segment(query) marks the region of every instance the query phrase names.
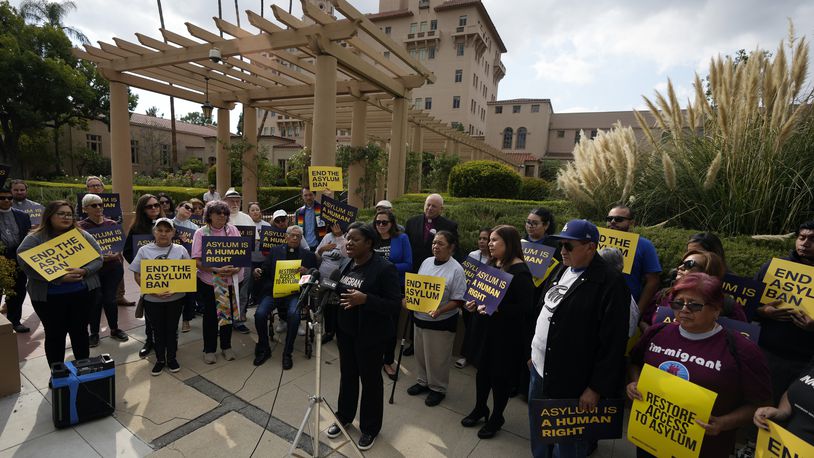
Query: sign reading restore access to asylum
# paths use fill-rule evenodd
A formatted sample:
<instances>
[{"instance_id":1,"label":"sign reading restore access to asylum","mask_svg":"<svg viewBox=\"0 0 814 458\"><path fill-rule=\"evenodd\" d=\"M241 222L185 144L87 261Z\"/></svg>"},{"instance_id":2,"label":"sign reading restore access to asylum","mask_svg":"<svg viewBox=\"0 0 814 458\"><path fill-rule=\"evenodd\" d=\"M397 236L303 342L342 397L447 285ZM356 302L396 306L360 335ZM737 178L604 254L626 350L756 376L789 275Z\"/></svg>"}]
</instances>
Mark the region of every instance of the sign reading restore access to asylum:
<instances>
[{"instance_id":1,"label":"sign reading restore access to asylum","mask_svg":"<svg viewBox=\"0 0 814 458\"><path fill-rule=\"evenodd\" d=\"M534 414L535 425L531 440L535 443L543 444L562 443L578 441L591 441L621 438L623 433L624 399L601 399L596 408L589 410L580 409L578 399L532 399L530 411Z\"/></svg>"},{"instance_id":2,"label":"sign reading restore access to asylum","mask_svg":"<svg viewBox=\"0 0 814 458\"><path fill-rule=\"evenodd\" d=\"M77 229L72 229L63 234L35 247L18 254L19 257L49 282L66 274L66 268L80 268L95 259L101 259L100 253L95 248Z\"/></svg>"}]
</instances>

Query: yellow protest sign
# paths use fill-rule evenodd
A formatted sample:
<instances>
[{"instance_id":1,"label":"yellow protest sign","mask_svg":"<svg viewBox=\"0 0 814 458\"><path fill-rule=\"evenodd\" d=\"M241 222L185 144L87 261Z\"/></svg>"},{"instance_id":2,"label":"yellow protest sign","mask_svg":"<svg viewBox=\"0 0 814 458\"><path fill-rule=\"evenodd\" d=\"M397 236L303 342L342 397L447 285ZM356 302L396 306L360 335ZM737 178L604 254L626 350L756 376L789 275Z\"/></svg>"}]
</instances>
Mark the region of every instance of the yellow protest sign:
<instances>
[{"instance_id":1,"label":"yellow protest sign","mask_svg":"<svg viewBox=\"0 0 814 458\"><path fill-rule=\"evenodd\" d=\"M442 297L445 290L445 279L441 277L414 274L409 272L405 274L405 299L406 307L410 310L426 313L437 309L441 304Z\"/></svg>"},{"instance_id":2,"label":"yellow protest sign","mask_svg":"<svg viewBox=\"0 0 814 458\"><path fill-rule=\"evenodd\" d=\"M814 317L814 267L790 261L773 258L763 279L766 285L760 302L766 304L778 300L782 302L784 307L788 308L803 309L810 317Z\"/></svg>"},{"instance_id":3,"label":"yellow protest sign","mask_svg":"<svg viewBox=\"0 0 814 458\"><path fill-rule=\"evenodd\" d=\"M598 227L599 235L599 239L598 250L607 247L618 248L622 253L624 260L623 273L630 274L632 270L632 267L639 239L639 234L629 232L625 232L602 227Z\"/></svg>"},{"instance_id":4,"label":"yellow protest sign","mask_svg":"<svg viewBox=\"0 0 814 458\"><path fill-rule=\"evenodd\" d=\"M279 298L284 297L298 292L300 275L299 269L301 265L302 260L277 260L275 266L273 290L273 298Z\"/></svg>"},{"instance_id":5,"label":"yellow protest sign","mask_svg":"<svg viewBox=\"0 0 814 458\"><path fill-rule=\"evenodd\" d=\"M637 385L642 397L641 401L635 400L632 405L628 427L628 439L637 446L655 456L670 456L678 458L698 458L705 431L695 420L708 421L717 393L649 365L645 364L642 371Z\"/></svg>"},{"instance_id":6,"label":"yellow protest sign","mask_svg":"<svg viewBox=\"0 0 814 458\"><path fill-rule=\"evenodd\" d=\"M341 167L319 166L311 166L309 169L309 186L311 190L315 192L324 190L343 191L342 171Z\"/></svg>"},{"instance_id":7,"label":"yellow protest sign","mask_svg":"<svg viewBox=\"0 0 814 458\"><path fill-rule=\"evenodd\" d=\"M140 287L142 294L157 294L169 292L177 293L194 292L197 290L197 282L196 277L197 273L196 260L186 260L156 259L154 260L141 260L140 271Z\"/></svg>"},{"instance_id":8,"label":"yellow protest sign","mask_svg":"<svg viewBox=\"0 0 814 458\"><path fill-rule=\"evenodd\" d=\"M51 281L64 275L67 268L80 268L95 259L101 258L101 254L85 238L77 229L72 229L64 234L19 254L20 258L30 266L46 280Z\"/></svg>"},{"instance_id":9,"label":"yellow protest sign","mask_svg":"<svg viewBox=\"0 0 814 458\"><path fill-rule=\"evenodd\" d=\"M773 422L768 420L769 430L759 429L756 447L754 457L759 458L788 457L814 457L814 445L810 444Z\"/></svg>"}]
</instances>

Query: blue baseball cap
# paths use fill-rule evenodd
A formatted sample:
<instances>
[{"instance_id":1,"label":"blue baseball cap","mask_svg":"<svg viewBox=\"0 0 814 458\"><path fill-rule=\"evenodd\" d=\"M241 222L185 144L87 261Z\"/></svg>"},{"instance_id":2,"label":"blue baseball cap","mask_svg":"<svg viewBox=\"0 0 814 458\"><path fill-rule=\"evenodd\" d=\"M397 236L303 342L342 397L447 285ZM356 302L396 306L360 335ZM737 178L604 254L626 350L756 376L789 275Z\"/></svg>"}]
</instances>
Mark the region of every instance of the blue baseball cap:
<instances>
[{"instance_id":1,"label":"blue baseball cap","mask_svg":"<svg viewBox=\"0 0 814 458\"><path fill-rule=\"evenodd\" d=\"M559 235L553 235L555 238L571 240L586 241L597 243L599 242L599 232L596 226L589 221L582 219L575 219L567 222L563 227Z\"/></svg>"}]
</instances>

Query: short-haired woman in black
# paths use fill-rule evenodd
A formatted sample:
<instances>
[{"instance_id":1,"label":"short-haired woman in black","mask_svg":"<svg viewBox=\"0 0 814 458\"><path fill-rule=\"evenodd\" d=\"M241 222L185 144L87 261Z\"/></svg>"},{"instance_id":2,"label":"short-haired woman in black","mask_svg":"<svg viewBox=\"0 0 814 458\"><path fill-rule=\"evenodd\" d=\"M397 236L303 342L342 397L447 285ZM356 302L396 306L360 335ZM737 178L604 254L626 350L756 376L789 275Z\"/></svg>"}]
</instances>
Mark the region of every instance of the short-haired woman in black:
<instances>
[{"instance_id":1,"label":"short-haired woman in black","mask_svg":"<svg viewBox=\"0 0 814 458\"><path fill-rule=\"evenodd\" d=\"M400 307L401 295L397 270L394 265L380 256L374 256L375 231L371 226L357 222L350 225L347 237L346 251L349 258L341 268L340 292L341 296L337 319L336 339L340 357L340 386L336 416L343 425L349 425L356 416L360 380L362 386L360 410L360 429L362 433L357 446L362 450L369 450L382 426L383 414L383 381L381 373L382 356L392 314ZM328 437L333 438L342 434L339 426L335 424L327 429Z\"/></svg>"},{"instance_id":2,"label":"short-haired woman in black","mask_svg":"<svg viewBox=\"0 0 814 458\"><path fill-rule=\"evenodd\" d=\"M478 370L476 376L476 404L471 413L462 419L461 424L466 427L473 427L484 417L487 423L477 432L480 439L491 439L504 424L503 412L508 402L510 390L516 386L517 366L521 357L525 354L523 332L523 320L532 307L534 287L530 272L523 259L523 253L519 233L513 226L504 225L495 227L490 236L489 248L491 257L489 264L514 276L504 297L496 310L491 316L486 314L485 306L472 301L466 302L466 308L471 311L477 311L473 318L471 327L478 360L474 362ZM491 415L486 403L491 391L493 399L493 409Z\"/></svg>"}]
</instances>

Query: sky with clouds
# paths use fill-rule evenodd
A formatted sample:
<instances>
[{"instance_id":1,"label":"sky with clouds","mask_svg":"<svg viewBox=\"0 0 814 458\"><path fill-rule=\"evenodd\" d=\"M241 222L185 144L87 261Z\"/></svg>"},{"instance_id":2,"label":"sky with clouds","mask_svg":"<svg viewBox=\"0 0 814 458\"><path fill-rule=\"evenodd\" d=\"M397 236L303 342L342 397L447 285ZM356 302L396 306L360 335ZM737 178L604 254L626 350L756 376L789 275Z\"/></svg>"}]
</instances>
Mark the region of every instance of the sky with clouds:
<instances>
[{"instance_id":1,"label":"sky with clouds","mask_svg":"<svg viewBox=\"0 0 814 458\"><path fill-rule=\"evenodd\" d=\"M669 77L684 100L691 95L691 84L695 71L704 76L711 57L721 54L732 54L739 49L753 50L758 47L773 50L788 33L788 19L793 20L797 36L814 37L814 0L689 0L675 1L653 0L509 0L482 0L508 49L503 58L508 73L499 86L498 98L549 98L555 112L631 110L643 106L642 97L664 89ZM67 16L65 23L83 31L93 41L111 42L114 36L134 41L137 31L160 39L158 11L155 0L74 0L78 8ZM214 30L211 17L218 15L217 0L162 0L167 29L185 34L185 21ZM142 112L151 106L159 106L159 112L169 116L169 98L139 90L140 99L136 112ZM378 12L378 0L350 0L362 13ZM223 18L236 23L235 2L223 0ZM176 103L177 116L201 109L195 104L181 101ZM260 10L261 0L238 0L241 10ZM275 3L287 10L290 2L283 0L265 0L266 16L272 16L269 5ZM299 0L294 0L293 13L300 17ZM240 23L250 30L245 14L241 13Z\"/></svg>"}]
</instances>

